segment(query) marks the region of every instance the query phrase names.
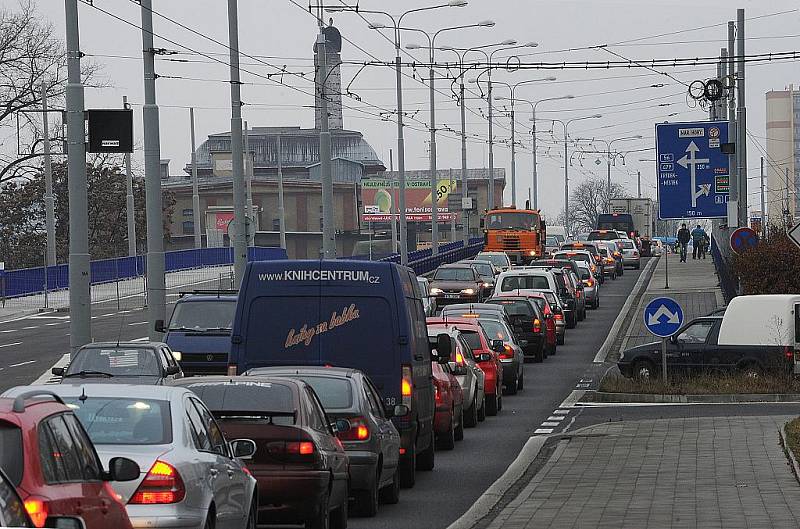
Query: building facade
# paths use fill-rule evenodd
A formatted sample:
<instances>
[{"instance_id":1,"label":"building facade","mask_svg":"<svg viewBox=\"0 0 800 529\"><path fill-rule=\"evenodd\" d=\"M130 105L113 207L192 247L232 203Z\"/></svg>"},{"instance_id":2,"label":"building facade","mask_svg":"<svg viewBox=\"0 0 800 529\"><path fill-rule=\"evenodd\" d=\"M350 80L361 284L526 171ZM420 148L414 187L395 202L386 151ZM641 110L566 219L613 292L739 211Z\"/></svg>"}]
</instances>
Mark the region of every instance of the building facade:
<instances>
[{"instance_id":1,"label":"building facade","mask_svg":"<svg viewBox=\"0 0 800 529\"><path fill-rule=\"evenodd\" d=\"M800 164L800 91L796 91L791 84L786 90L766 92L766 141L767 157L765 161L766 181L766 202L767 224L781 226L786 222L792 221L800 215L800 204L797 193Z\"/></svg>"}]
</instances>

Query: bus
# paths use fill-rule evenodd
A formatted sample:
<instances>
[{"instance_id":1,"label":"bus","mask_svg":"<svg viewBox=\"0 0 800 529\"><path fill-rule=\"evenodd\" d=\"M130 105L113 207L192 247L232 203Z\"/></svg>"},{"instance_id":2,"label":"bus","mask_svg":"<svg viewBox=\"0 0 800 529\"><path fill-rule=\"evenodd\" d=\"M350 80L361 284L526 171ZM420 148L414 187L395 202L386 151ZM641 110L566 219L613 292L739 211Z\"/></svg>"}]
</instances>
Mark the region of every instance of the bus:
<instances>
[{"instance_id":1,"label":"bus","mask_svg":"<svg viewBox=\"0 0 800 529\"><path fill-rule=\"evenodd\" d=\"M513 264L525 264L544 255L545 251L546 228L544 220L539 210L507 208L488 210L482 222L484 230L484 252L506 252Z\"/></svg>"}]
</instances>

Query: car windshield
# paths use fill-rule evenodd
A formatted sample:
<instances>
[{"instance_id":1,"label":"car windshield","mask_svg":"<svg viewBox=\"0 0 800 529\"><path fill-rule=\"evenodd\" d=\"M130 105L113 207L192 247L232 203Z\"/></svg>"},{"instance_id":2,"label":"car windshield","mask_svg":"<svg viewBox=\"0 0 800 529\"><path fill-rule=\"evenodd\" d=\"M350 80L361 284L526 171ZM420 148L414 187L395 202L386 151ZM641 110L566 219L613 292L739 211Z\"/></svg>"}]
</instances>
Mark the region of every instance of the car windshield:
<instances>
[{"instance_id":1,"label":"car windshield","mask_svg":"<svg viewBox=\"0 0 800 529\"><path fill-rule=\"evenodd\" d=\"M481 260L485 260L489 261L496 266L501 267L505 267L509 266L509 261L508 257L504 254L493 254L479 253L477 258Z\"/></svg>"},{"instance_id":2,"label":"car windshield","mask_svg":"<svg viewBox=\"0 0 800 529\"><path fill-rule=\"evenodd\" d=\"M175 306L169 328L173 330L189 330L199 332L210 330L230 330L232 326L236 308L236 300L210 299L202 301L191 301L179 302Z\"/></svg>"},{"instance_id":3,"label":"car windshield","mask_svg":"<svg viewBox=\"0 0 800 529\"><path fill-rule=\"evenodd\" d=\"M287 385L257 380L244 382L212 381L200 381L184 386L196 394L216 416L224 419L235 420L263 420L272 424L287 425L295 425L296 415L296 408L293 392Z\"/></svg>"},{"instance_id":4,"label":"car windshield","mask_svg":"<svg viewBox=\"0 0 800 529\"><path fill-rule=\"evenodd\" d=\"M474 263L470 263L478 272L481 276L486 277L494 277L494 271L492 265L488 263L472 262Z\"/></svg>"},{"instance_id":5,"label":"car windshield","mask_svg":"<svg viewBox=\"0 0 800 529\"><path fill-rule=\"evenodd\" d=\"M15 425L4 421L0 421L0 466L6 473L15 486L19 486L22 480L24 465L24 454L21 429Z\"/></svg>"},{"instance_id":6,"label":"car windshield","mask_svg":"<svg viewBox=\"0 0 800 529\"><path fill-rule=\"evenodd\" d=\"M306 382L313 388L320 400L323 406L326 410L347 409L353 407L353 390L352 385L347 379L319 376L298 376L297 378Z\"/></svg>"},{"instance_id":7,"label":"car windshield","mask_svg":"<svg viewBox=\"0 0 800 529\"><path fill-rule=\"evenodd\" d=\"M542 275L526 275L524 276L512 276L504 278L501 285L501 291L506 292L521 289L546 289L551 288L547 277Z\"/></svg>"},{"instance_id":8,"label":"car windshield","mask_svg":"<svg viewBox=\"0 0 800 529\"><path fill-rule=\"evenodd\" d=\"M489 303L501 305L509 316L532 316L534 313L533 309L527 301L521 300L513 300L499 299L497 300L491 300L487 302Z\"/></svg>"},{"instance_id":9,"label":"car windshield","mask_svg":"<svg viewBox=\"0 0 800 529\"><path fill-rule=\"evenodd\" d=\"M539 215L534 213L520 212L497 212L488 215L486 225L488 230L516 230L531 231L539 229Z\"/></svg>"},{"instance_id":10,"label":"car windshield","mask_svg":"<svg viewBox=\"0 0 800 529\"><path fill-rule=\"evenodd\" d=\"M479 323L490 339L495 340L499 339L509 343L510 339L510 333L507 327L501 321L487 320L483 320Z\"/></svg>"},{"instance_id":11,"label":"car windshield","mask_svg":"<svg viewBox=\"0 0 800 529\"><path fill-rule=\"evenodd\" d=\"M449 267L447 268L439 268L434 275L434 280L441 281L474 281L473 269L463 267L459 268L455 267Z\"/></svg>"},{"instance_id":12,"label":"car windshield","mask_svg":"<svg viewBox=\"0 0 800 529\"><path fill-rule=\"evenodd\" d=\"M583 268L579 268L579 275L580 279L585 280L587 280L591 278L591 274L589 270L590 269Z\"/></svg>"},{"instance_id":13,"label":"car windshield","mask_svg":"<svg viewBox=\"0 0 800 529\"><path fill-rule=\"evenodd\" d=\"M77 353L65 373L66 377L87 374L110 375L115 377L150 376L161 376L160 362L157 350L152 348L116 347L86 347Z\"/></svg>"},{"instance_id":14,"label":"car windshield","mask_svg":"<svg viewBox=\"0 0 800 529\"><path fill-rule=\"evenodd\" d=\"M559 239L554 236L549 236L547 237L546 238L546 246L558 246L559 244Z\"/></svg>"},{"instance_id":15,"label":"car windshield","mask_svg":"<svg viewBox=\"0 0 800 529\"><path fill-rule=\"evenodd\" d=\"M84 396L64 398L65 403L72 409L86 430L93 443L99 445L149 445L168 444L172 442L172 430L169 401L130 397L88 397Z\"/></svg>"}]
</instances>

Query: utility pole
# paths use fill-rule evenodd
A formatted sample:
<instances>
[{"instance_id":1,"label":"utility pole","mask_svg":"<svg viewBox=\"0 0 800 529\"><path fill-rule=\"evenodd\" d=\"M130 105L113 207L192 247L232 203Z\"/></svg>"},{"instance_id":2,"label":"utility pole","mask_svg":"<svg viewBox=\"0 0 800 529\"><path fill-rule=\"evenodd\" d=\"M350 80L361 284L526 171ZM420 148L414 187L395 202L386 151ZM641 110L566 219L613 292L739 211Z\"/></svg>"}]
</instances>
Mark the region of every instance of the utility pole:
<instances>
[{"instance_id":1,"label":"utility pole","mask_svg":"<svg viewBox=\"0 0 800 529\"><path fill-rule=\"evenodd\" d=\"M247 234L249 246L255 246L255 231L256 227L255 216L255 212L252 194L253 162L249 142L249 131L248 122L244 120L244 148L246 159L245 165L246 177L246 212L249 229Z\"/></svg>"},{"instance_id":2,"label":"utility pole","mask_svg":"<svg viewBox=\"0 0 800 529\"><path fill-rule=\"evenodd\" d=\"M462 72L460 78L460 90L459 95L461 127L461 157L462 179L462 212L463 240L464 248L469 244L469 211L463 208L464 203L463 199L468 198L468 179L466 121L465 87L462 67Z\"/></svg>"},{"instance_id":3,"label":"utility pole","mask_svg":"<svg viewBox=\"0 0 800 529\"><path fill-rule=\"evenodd\" d=\"M517 207L516 180L516 154L515 125L514 96L512 89L511 108L510 114L511 116L511 172L512 194L512 207Z\"/></svg>"},{"instance_id":4,"label":"utility pole","mask_svg":"<svg viewBox=\"0 0 800 529\"><path fill-rule=\"evenodd\" d=\"M537 131L536 126L535 103L532 107L532 162L533 170L532 168L533 178L533 209L538 211L538 185L537 162L537 142L536 135Z\"/></svg>"},{"instance_id":5,"label":"utility pole","mask_svg":"<svg viewBox=\"0 0 800 529\"><path fill-rule=\"evenodd\" d=\"M638 198L642 198L641 184L641 171L637 171L637 196Z\"/></svg>"},{"instance_id":6,"label":"utility pole","mask_svg":"<svg viewBox=\"0 0 800 529\"><path fill-rule=\"evenodd\" d=\"M431 66L429 72L430 125L430 167L431 189L432 193L431 198L431 205L432 209L431 214L432 231L431 233L432 243L431 247L432 251L432 255L438 255L439 249L438 203L438 190L437 162L435 112L435 94L434 83L435 79L434 60L434 48L431 44L430 51Z\"/></svg>"},{"instance_id":7,"label":"utility pole","mask_svg":"<svg viewBox=\"0 0 800 529\"><path fill-rule=\"evenodd\" d=\"M735 144L735 153L730 155L729 196L729 200L732 206L736 208L736 226L730 227L738 227L738 209L739 203L738 166L739 146L736 116L736 88L738 85L738 79L736 79L734 59L736 53L734 48L735 42L735 29L734 22L728 21L728 74L734 81L734 88L730 92L730 96L728 113L729 129L728 141Z\"/></svg>"},{"instance_id":8,"label":"utility pole","mask_svg":"<svg viewBox=\"0 0 800 529\"><path fill-rule=\"evenodd\" d=\"M201 224L200 213L199 188L196 154L195 123L193 106L189 108L190 117L191 158L192 168L192 196L194 228L193 230L194 238L194 247L198 249L202 248Z\"/></svg>"},{"instance_id":9,"label":"utility pole","mask_svg":"<svg viewBox=\"0 0 800 529\"><path fill-rule=\"evenodd\" d=\"M739 188L738 192L739 220L739 226L748 226L747 173L747 119L745 81L745 10L740 8L737 12L737 53L738 57L737 76L738 115L737 124L739 142L737 146L738 158L738 180Z\"/></svg>"},{"instance_id":10,"label":"utility pole","mask_svg":"<svg viewBox=\"0 0 800 529\"><path fill-rule=\"evenodd\" d=\"M336 256L335 231L333 209L333 184L331 170L331 138L329 129L328 103L325 88L327 80L327 54L326 39L323 29L323 23L320 16L319 21L319 31L317 43L317 51L319 59L318 88L320 95L321 116L320 125L320 160L323 216L323 258L333 260Z\"/></svg>"},{"instance_id":11,"label":"utility pole","mask_svg":"<svg viewBox=\"0 0 800 529\"><path fill-rule=\"evenodd\" d=\"M611 167L612 163L611 156L611 141L606 145L608 146L607 155L607 190L606 213L611 211L610 203L612 191L611 190Z\"/></svg>"},{"instance_id":12,"label":"utility pole","mask_svg":"<svg viewBox=\"0 0 800 529\"><path fill-rule=\"evenodd\" d=\"M489 173L488 207L489 211L495 208L494 169L494 161L493 146L494 142L493 137L493 97L492 92L491 69L490 67L488 75L488 133L489 139L488 151Z\"/></svg>"},{"instance_id":13,"label":"utility pole","mask_svg":"<svg viewBox=\"0 0 800 529\"><path fill-rule=\"evenodd\" d=\"M45 83L42 84L43 140L45 191L44 197L46 217L46 267L55 266L57 263L56 251L55 230L54 197L53 192L51 150L49 134L49 122L47 92L47 87Z\"/></svg>"},{"instance_id":14,"label":"utility pole","mask_svg":"<svg viewBox=\"0 0 800 529\"><path fill-rule=\"evenodd\" d=\"M567 127L565 123L564 130L564 209L565 229L569 235L571 232L570 228L569 207L569 183L568 168L569 164L568 151L568 142Z\"/></svg>"},{"instance_id":15,"label":"utility pole","mask_svg":"<svg viewBox=\"0 0 800 529\"><path fill-rule=\"evenodd\" d=\"M765 185L764 162L764 158L763 155L760 159L760 195L761 203L762 233L766 233L767 219L765 200Z\"/></svg>"},{"instance_id":16,"label":"utility pole","mask_svg":"<svg viewBox=\"0 0 800 529\"><path fill-rule=\"evenodd\" d=\"M69 230L69 262L70 350L72 354L85 344L91 342L90 295L90 275L88 233L88 206L85 143L84 98L84 89L81 79L78 11L77 0L65 0L66 46L68 77L66 92L68 159L68 186L70 219Z\"/></svg>"},{"instance_id":17,"label":"utility pole","mask_svg":"<svg viewBox=\"0 0 800 529\"><path fill-rule=\"evenodd\" d=\"M135 218L135 205L133 191L133 177L131 167L131 153L125 153L124 158L126 177L126 216L128 244L128 255L134 258L137 254L137 244ZM123 107L127 110L129 107L127 100L127 96L123 96Z\"/></svg>"},{"instance_id":18,"label":"utility pole","mask_svg":"<svg viewBox=\"0 0 800 529\"><path fill-rule=\"evenodd\" d=\"M239 60L238 25L238 11L237 0L228 0L228 17L229 27L231 115L231 143L234 219L233 226L233 243L235 284L237 288L240 284L244 274L247 262L247 239L248 221L246 211L246 203L243 160L243 152L240 81Z\"/></svg>"},{"instance_id":19,"label":"utility pole","mask_svg":"<svg viewBox=\"0 0 800 529\"><path fill-rule=\"evenodd\" d=\"M155 323L166 319L165 267L160 166L160 148L159 109L156 102L156 76L154 63L156 51L153 42L152 0L141 0L144 84L144 98L143 113L144 135L145 179L147 242L147 282L148 332L151 339L159 340L162 334L155 330Z\"/></svg>"},{"instance_id":20,"label":"utility pole","mask_svg":"<svg viewBox=\"0 0 800 529\"><path fill-rule=\"evenodd\" d=\"M286 233L285 214L284 191L282 165L282 138L281 134L277 134L277 147L276 151L278 178L278 213L279 221L280 243L281 248L286 249Z\"/></svg>"},{"instance_id":21,"label":"utility pole","mask_svg":"<svg viewBox=\"0 0 800 529\"><path fill-rule=\"evenodd\" d=\"M389 181L390 188L391 206L389 213L390 215L391 233L392 247L392 253L396 253L398 249L397 224L395 217L395 213L397 210L397 196L394 176ZM392 149L389 149L390 170L390 174L393 174L393 153Z\"/></svg>"},{"instance_id":22,"label":"utility pole","mask_svg":"<svg viewBox=\"0 0 800 529\"><path fill-rule=\"evenodd\" d=\"M400 32L396 30L395 40L396 54L395 60L397 104L398 154L399 192L400 228L399 232L401 264L407 266L408 260L407 225L405 195L406 185L404 143L403 106L402 93L402 63L400 53Z\"/></svg>"}]
</instances>

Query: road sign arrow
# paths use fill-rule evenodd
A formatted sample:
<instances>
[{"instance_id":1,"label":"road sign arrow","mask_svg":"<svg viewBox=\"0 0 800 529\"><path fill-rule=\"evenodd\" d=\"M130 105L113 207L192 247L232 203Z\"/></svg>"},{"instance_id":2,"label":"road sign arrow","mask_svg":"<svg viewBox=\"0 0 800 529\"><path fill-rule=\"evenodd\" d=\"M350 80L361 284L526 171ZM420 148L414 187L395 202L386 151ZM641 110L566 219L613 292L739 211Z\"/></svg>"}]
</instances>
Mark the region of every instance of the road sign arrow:
<instances>
[{"instance_id":1,"label":"road sign arrow","mask_svg":"<svg viewBox=\"0 0 800 529\"><path fill-rule=\"evenodd\" d=\"M678 313L672 313L665 305L661 305L656 312L648 316L648 324L652 326L653 325L657 325L661 323L661 317L667 316L668 318L667 323L674 324L680 324L680 318Z\"/></svg>"},{"instance_id":2,"label":"road sign arrow","mask_svg":"<svg viewBox=\"0 0 800 529\"><path fill-rule=\"evenodd\" d=\"M788 237L794 244L800 248L800 223L797 223L788 233Z\"/></svg>"},{"instance_id":3,"label":"road sign arrow","mask_svg":"<svg viewBox=\"0 0 800 529\"><path fill-rule=\"evenodd\" d=\"M698 186L697 185L698 189L694 194L694 198L693 196L694 201L701 196L706 195L704 196L709 196L711 188L711 184L707 184L702 184Z\"/></svg>"}]
</instances>

